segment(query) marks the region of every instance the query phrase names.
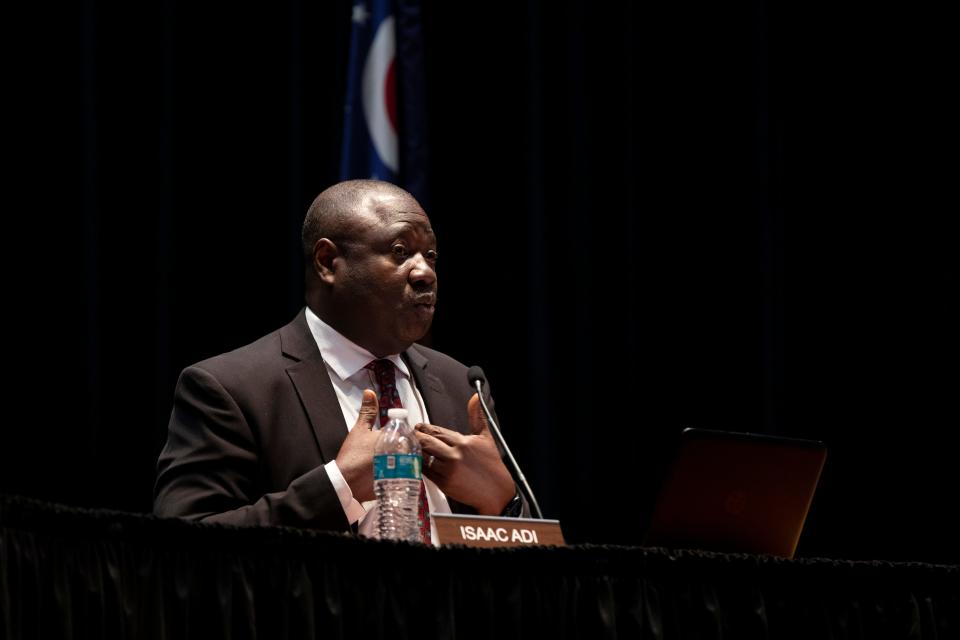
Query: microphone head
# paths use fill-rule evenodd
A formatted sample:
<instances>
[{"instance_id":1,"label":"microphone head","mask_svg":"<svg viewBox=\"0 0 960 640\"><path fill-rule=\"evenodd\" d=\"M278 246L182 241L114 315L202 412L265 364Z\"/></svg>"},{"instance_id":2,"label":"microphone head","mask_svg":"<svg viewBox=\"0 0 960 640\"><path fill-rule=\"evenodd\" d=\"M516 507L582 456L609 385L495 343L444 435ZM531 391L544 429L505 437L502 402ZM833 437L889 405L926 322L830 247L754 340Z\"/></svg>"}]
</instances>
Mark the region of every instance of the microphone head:
<instances>
[{"instance_id":1,"label":"microphone head","mask_svg":"<svg viewBox=\"0 0 960 640\"><path fill-rule=\"evenodd\" d=\"M483 385L486 382L485 375L481 367L477 366L471 366L468 371L468 381L471 388L475 388L477 380Z\"/></svg>"}]
</instances>

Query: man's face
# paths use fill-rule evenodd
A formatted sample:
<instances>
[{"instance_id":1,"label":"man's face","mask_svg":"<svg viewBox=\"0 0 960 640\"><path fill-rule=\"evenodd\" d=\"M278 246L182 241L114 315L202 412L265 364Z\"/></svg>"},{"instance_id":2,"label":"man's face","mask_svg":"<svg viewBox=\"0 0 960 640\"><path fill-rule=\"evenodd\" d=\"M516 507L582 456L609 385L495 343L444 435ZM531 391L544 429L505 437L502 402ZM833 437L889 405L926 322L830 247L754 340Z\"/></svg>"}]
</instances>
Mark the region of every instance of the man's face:
<instances>
[{"instance_id":1,"label":"man's face","mask_svg":"<svg viewBox=\"0 0 960 640\"><path fill-rule=\"evenodd\" d=\"M426 214L415 200L403 196L376 194L365 203L351 228L350 236L339 243L341 253L335 260L334 296L339 315L343 321L342 333L378 357L400 353L427 333L432 323L436 301L437 284L436 265L436 239Z\"/></svg>"}]
</instances>

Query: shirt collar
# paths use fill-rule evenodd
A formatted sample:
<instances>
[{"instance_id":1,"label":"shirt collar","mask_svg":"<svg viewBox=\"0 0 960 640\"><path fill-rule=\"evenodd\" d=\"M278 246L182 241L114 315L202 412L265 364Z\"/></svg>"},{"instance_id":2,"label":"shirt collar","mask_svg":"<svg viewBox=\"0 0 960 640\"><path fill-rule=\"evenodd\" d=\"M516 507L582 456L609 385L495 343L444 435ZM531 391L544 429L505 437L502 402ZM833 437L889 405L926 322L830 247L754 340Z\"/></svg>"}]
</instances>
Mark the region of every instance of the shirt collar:
<instances>
[{"instance_id":1,"label":"shirt collar","mask_svg":"<svg viewBox=\"0 0 960 640\"><path fill-rule=\"evenodd\" d=\"M308 306L305 313L308 326L324 361L341 379L346 380L360 371L369 363L377 358L367 350L349 340L318 317ZM409 378L409 371L406 364L399 354L395 354L384 357L392 362L403 375Z\"/></svg>"}]
</instances>

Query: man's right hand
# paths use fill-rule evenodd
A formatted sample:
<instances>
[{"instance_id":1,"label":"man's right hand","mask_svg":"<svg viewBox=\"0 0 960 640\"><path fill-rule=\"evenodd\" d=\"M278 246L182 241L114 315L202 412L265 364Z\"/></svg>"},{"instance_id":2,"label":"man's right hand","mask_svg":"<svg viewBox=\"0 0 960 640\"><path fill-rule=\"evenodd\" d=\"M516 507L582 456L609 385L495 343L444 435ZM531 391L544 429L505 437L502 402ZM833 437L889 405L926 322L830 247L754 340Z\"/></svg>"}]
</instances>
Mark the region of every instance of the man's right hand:
<instances>
[{"instance_id":1,"label":"man's right hand","mask_svg":"<svg viewBox=\"0 0 960 640\"><path fill-rule=\"evenodd\" d=\"M376 393L371 390L364 390L363 397L358 419L344 441L336 457L336 464L352 492L354 499L360 502L374 499L373 482L373 457L375 444L380 435L379 431L374 431L373 427L379 422L379 411Z\"/></svg>"}]
</instances>

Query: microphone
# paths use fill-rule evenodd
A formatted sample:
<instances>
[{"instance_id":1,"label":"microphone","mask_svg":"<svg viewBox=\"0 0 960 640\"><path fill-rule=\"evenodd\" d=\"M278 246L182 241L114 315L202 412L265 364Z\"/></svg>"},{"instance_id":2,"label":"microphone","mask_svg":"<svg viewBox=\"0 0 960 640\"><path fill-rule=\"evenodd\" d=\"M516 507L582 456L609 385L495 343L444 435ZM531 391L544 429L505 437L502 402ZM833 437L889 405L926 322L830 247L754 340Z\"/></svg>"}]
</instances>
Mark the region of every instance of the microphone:
<instances>
[{"instance_id":1,"label":"microphone","mask_svg":"<svg viewBox=\"0 0 960 640\"><path fill-rule=\"evenodd\" d=\"M520 488L529 502L536 518L543 519L543 516L535 497L520 468L505 441L483 397L482 387L486 380L483 370L478 366L471 366L468 371L468 381L471 387L476 389L480 403L494 437L501 449L506 453L508 461L519 483Z\"/></svg>"}]
</instances>

